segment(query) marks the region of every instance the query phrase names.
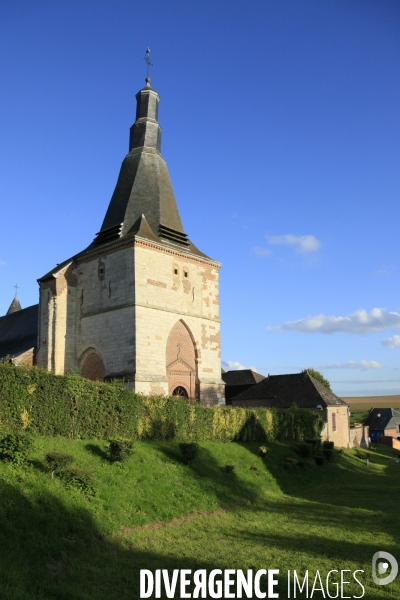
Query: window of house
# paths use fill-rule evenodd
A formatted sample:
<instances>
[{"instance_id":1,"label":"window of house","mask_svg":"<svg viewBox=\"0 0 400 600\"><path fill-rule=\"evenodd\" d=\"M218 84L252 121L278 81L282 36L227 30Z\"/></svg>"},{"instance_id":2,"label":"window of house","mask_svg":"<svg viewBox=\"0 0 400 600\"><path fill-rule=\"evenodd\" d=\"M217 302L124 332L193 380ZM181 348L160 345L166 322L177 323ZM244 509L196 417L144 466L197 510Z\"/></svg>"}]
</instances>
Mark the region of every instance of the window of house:
<instances>
[{"instance_id":1,"label":"window of house","mask_svg":"<svg viewBox=\"0 0 400 600\"><path fill-rule=\"evenodd\" d=\"M335 432L336 430L336 415L334 412L332 415L332 431Z\"/></svg>"}]
</instances>

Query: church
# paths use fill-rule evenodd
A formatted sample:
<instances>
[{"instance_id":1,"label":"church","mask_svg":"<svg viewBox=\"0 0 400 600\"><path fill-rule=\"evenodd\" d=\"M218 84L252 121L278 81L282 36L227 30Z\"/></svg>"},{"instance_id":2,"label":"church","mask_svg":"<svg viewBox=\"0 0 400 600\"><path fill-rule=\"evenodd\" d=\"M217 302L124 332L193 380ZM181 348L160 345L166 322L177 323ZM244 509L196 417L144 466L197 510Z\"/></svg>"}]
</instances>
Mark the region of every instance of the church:
<instances>
[{"instance_id":1,"label":"church","mask_svg":"<svg viewBox=\"0 0 400 600\"><path fill-rule=\"evenodd\" d=\"M129 151L122 163L116 186L100 229L93 241L86 249L58 265L39 279L39 297L35 364L59 374L76 370L84 377L95 380L122 379L129 389L145 394L181 396L196 400L207 406L225 404L225 385L221 377L220 332L218 273L221 265L203 253L193 244L183 228L165 160L161 154L161 128L158 122L159 94L150 85L150 79L146 77L146 86L137 93L136 119L130 130Z\"/></svg>"}]
</instances>

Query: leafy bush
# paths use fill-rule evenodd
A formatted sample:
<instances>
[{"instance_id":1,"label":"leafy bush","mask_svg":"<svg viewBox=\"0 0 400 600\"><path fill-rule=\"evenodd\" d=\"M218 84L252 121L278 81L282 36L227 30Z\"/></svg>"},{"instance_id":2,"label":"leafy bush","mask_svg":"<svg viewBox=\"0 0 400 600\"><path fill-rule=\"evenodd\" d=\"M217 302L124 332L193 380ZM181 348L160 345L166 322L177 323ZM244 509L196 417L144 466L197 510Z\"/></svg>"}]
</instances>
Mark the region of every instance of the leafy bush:
<instances>
[{"instance_id":1,"label":"leafy bush","mask_svg":"<svg viewBox=\"0 0 400 600\"><path fill-rule=\"evenodd\" d=\"M258 455L263 459L265 459L267 455L269 449L265 446L260 446L259 449Z\"/></svg>"},{"instance_id":2,"label":"leafy bush","mask_svg":"<svg viewBox=\"0 0 400 600\"><path fill-rule=\"evenodd\" d=\"M14 432L5 433L0 439L0 458L3 460L12 462L16 464L22 464L26 459L30 450L31 450L33 444L32 439L28 434L23 431L18 431Z\"/></svg>"},{"instance_id":3,"label":"leafy bush","mask_svg":"<svg viewBox=\"0 0 400 600\"><path fill-rule=\"evenodd\" d=\"M307 438L303 441L307 444L311 445L314 451L317 451L321 445L321 439L319 438Z\"/></svg>"},{"instance_id":4,"label":"leafy bush","mask_svg":"<svg viewBox=\"0 0 400 600\"><path fill-rule=\"evenodd\" d=\"M333 441L325 440L322 442L322 446L323 450L327 449L328 450L333 450L334 448L334 443Z\"/></svg>"},{"instance_id":5,"label":"leafy bush","mask_svg":"<svg viewBox=\"0 0 400 600\"><path fill-rule=\"evenodd\" d=\"M179 446L182 455L182 459L184 464L188 465L194 460L198 453L199 447L197 443L192 442L190 443L180 443Z\"/></svg>"},{"instance_id":6,"label":"leafy bush","mask_svg":"<svg viewBox=\"0 0 400 600\"><path fill-rule=\"evenodd\" d=\"M76 489L89 496L95 496L97 491L95 483L92 478L91 472L85 469L73 466L70 466L58 471L57 474L65 483L67 488L71 488Z\"/></svg>"},{"instance_id":7,"label":"leafy bush","mask_svg":"<svg viewBox=\"0 0 400 600\"><path fill-rule=\"evenodd\" d=\"M222 466L222 471L226 473L231 473L233 472L235 468L234 465L230 465L228 464L223 467Z\"/></svg>"},{"instance_id":8,"label":"leafy bush","mask_svg":"<svg viewBox=\"0 0 400 600\"><path fill-rule=\"evenodd\" d=\"M318 466L322 466L325 462L325 457L322 455L316 455L313 457L315 461Z\"/></svg>"},{"instance_id":9,"label":"leafy bush","mask_svg":"<svg viewBox=\"0 0 400 600\"><path fill-rule=\"evenodd\" d=\"M326 449L325 451L324 449L324 456L327 462L331 463L335 462L335 455L334 450L330 450Z\"/></svg>"},{"instance_id":10,"label":"leafy bush","mask_svg":"<svg viewBox=\"0 0 400 600\"><path fill-rule=\"evenodd\" d=\"M107 452L110 462L122 462L126 460L131 456L133 449L133 443L131 439L120 437L113 438L108 438L108 445Z\"/></svg>"},{"instance_id":11,"label":"leafy bush","mask_svg":"<svg viewBox=\"0 0 400 600\"><path fill-rule=\"evenodd\" d=\"M296 450L297 454L303 458L308 458L311 456L312 452L312 446L306 443L301 443L297 445Z\"/></svg>"},{"instance_id":12,"label":"leafy bush","mask_svg":"<svg viewBox=\"0 0 400 600\"><path fill-rule=\"evenodd\" d=\"M67 453L52 451L54 452L48 452L45 456L45 460L47 464L48 468L52 473L52 475L57 472L64 469L70 465L74 461L74 457Z\"/></svg>"},{"instance_id":13,"label":"leafy bush","mask_svg":"<svg viewBox=\"0 0 400 600\"><path fill-rule=\"evenodd\" d=\"M287 471L292 471L294 467L296 467L298 464L298 460L294 458L290 457L287 457L284 459L283 466Z\"/></svg>"},{"instance_id":14,"label":"leafy bush","mask_svg":"<svg viewBox=\"0 0 400 600\"><path fill-rule=\"evenodd\" d=\"M327 462L334 462L335 458L334 447L334 442L332 441L325 440L322 444L322 451L325 458Z\"/></svg>"},{"instance_id":15,"label":"leafy bush","mask_svg":"<svg viewBox=\"0 0 400 600\"><path fill-rule=\"evenodd\" d=\"M320 434L322 423L320 415L295 407L285 410L270 408L247 408L226 406L206 407L182 398L170 398L163 396L145 396L128 391L121 382L94 382L85 379L76 374L56 375L42 368L17 366L5 361L0 361L0 412L3 425L8 428L21 427L21 420L33 432L46 436L62 436L75 439L90 438L106 439L120 436L134 440L160 440L175 439L188 442L211 440L226 441L251 441L298 440L316 437Z\"/></svg>"}]
</instances>

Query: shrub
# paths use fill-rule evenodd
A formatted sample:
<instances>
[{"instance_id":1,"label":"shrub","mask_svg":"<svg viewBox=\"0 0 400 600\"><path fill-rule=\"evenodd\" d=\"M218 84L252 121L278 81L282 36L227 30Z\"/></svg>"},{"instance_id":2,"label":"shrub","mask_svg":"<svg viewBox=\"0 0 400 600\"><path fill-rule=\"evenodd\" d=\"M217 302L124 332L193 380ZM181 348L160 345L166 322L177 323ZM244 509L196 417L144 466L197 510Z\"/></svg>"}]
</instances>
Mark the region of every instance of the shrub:
<instances>
[{"instance_id":1,"label":"shrub","mask_svg":"<svg viewBox=\"0 0 400 600\"><path fill-rule=\"evenodd\" d=\"M296 448L296 452L303 458L308 458L311 456L312 452L312 446L306 443L299 443Z\"/></svg>"},{"instance_id":2,"label":"shrub","mask_svg":"<svg viewBox=\"0 0 400 600\"><path fill-rule=\"evenodd\" d=\"M327 462L334 462L335 457L334 450L334 442L332 441L325 440L322 444L322 448L323 454Z\"/></svg>"},{"instance_id":3,"label":"shrub","mask_svg":"<svg viewBox=\"0 0 400 600\"><path fill-rule=\"evenodd\" d=\"M126 460L131 456L133 449L133 443L131 439L127 438L120 437L108 438L108 445L107 452L110 462L122 462Z\"/></svg>"},{"instance_id":4,"label":"shrub","mask_svg":"<svg viewBox=\"0 0 400 600\"><path fill-rule=\"evenodd\" d=\"M325 440L322 443L322 448L324 449L333 450L334 448L334 443L333 441Z\"/></svg>"},{"instance_id":5,"label":"shrub","mask_svg":"<svg viewBox=\"0 0 400 600\"><path fill-rule=\"evenodd\" d=\"M190 443L180 443L179 446L182 455L182 459L184 464L188 465L194 460L198 453L199 447L197 443L192 442Z\"/></svg>"},{"instance_id":6,"label":"shrub","mask_svg":"<svg viewBox=\"0 0 400 600\"><path fill-rule=\"evenodd\" d=\"M362 460L367 460L369 457L369 453L366 452L362 450L358 449L356 449L355 452L356 457Z\"/></svg>"},{"instance_id":7,"label":"shrub","mask_svg":"<svg viewBox=\"0 0 400 600\"><path fill-rule=\"evenodd\" d=\"M234 465L228 465L228 464L223 467L222 466L222 471L226 473L232 473L234 470Z\"/></svg>"},{"instance_id":8,"label":"shrub","mask_svg":"<svg viewBox=\"0 0 400 600\"><path fill-rule=\"evenodd\" d=\"M284 459L283 466L287 471L292 471L294 467L298 465L298 460L294 458L290 457L287 457Z\"/></svg>"},{"instance_id":9,"label":"shrub","mask_svg":"<svg viewBox=\"0 0 400 600\"><path fill-rule=\"evenodd\" d=\"M91 496L95 496L97 491L96 486L92 478L91 472L85 469L73 466L69 466L57 472L57 474L65 483L67 488L72 488L80 491L86 495Z\"/></svg>"},{"instance_id":10,"label":"shrub","mask_svg":"<svg viewBox=\"0 0 400 600\"><path fill-rule=\"evenodd\" d=\"M322 455L316 455L313 457L317 465L318 466L322 466L325 462L325 457Z\"/></svg>"},{"instance_id":11,"label":"shrub","mask_svg":"<svg viewBox=\"0 0 400 600\"><path fill-rule=\"evenodd\" d=\"M323 452L324 458L325 458L327 462L332 463L335 461L335 453L333 449L324 449Z\"/></svg>"},{"instance_id":12,"label":"shrub","mask_svg":"<svg viewBox=\"0 0 400 600\"><path fill-rule=\"evenodd\" d=\"M62 436L75 439L114 438L119 436L136 440L161 440L174 439L187 442L208 440L229 441L256 441L263 445L266 441L283 440L298 440L319 436L323 422L320 415L294 407L284 410L273 408L249 408L224 406L206 407L183 398L169 398L162 396L144 396L127 390L121 382L110 383L89 381L76 374L57 375L37 367L28 368L0 360L0 412L3 426L8 428L21 427L21 420L32 431L44 436Z\"/></svg>"},{"instance_id":13,"label":"shrub","mask_svg":"<svg viewBox=\"0 0 400 600\"><path fill-rule=\"evenodd\" d=\"M54 452L48 452L45 456L45 460L47 464L49 470L51 471L52 475L57 472L64 469L70 465L74 461L74 457L72 455L65 453L53 451Z\"/></svg>"},{"instance_id":14,"label":"shrub","mask_svg":"<svg viewBox=\"0 0 400 600\"><path fill-rule=\"evenodd\" d=\"M265 446L260 446L259 448L258 455L263 459L265 459L267 455L269 449Z\"/></svg>"},{"instance_id":15,"label":"shrub","mask_svg":"<svg viewBox=\"0 0 400 600\"><path fill-rule=\"evenodd\" d=\"M310 445L312 447L314 451L317 451L321 445L321 439L319 438L306 438L304 441L305 443Z\"/></svg>"},{"instance_id":16,"label":"shrub","mask_svg":"<svg viewBox=\"0 0 400 600\"><path fill-rule=\"evenodd\" d=\"M16 464L22 464L26 459L33 445L31 437L23 431L18 431L16 432L11 432L4 434L0 439L0 458L6 461L12 462Z\"/></svg>"}]
</instances>

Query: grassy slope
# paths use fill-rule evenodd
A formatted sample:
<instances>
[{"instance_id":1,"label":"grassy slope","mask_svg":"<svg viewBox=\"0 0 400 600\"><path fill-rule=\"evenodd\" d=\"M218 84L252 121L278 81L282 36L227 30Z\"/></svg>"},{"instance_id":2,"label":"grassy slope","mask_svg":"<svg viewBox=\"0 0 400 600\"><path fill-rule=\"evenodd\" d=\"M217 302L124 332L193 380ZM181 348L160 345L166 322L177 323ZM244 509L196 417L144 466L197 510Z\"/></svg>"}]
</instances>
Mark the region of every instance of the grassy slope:
<instances>
[{"instance_id":1,"label":"grassy slope","mask_svg":"<svg viewBox=\"0 0 400 600\"><path fill-rule=\"evenodd\" d=\"M177 443L136 443L134 454L126 464L112 465L105 460L103 443L39 438L30 465L19 471L9 464L0 464L0 546L2 550L0 565L1 599L138 599L139 568L243 569L278 568L285 574L288 569L326 573L331 569L365 569L366 596L368 600L396 598L400 596L399 580L387 587L370 584L371 557L378 550L386 550L398 557L400 526L398 514L400 464L389 464L386 458L391 449L382 448L372 454L369 468L350 451L343 452L336 466L299 468L288 474L279 464L284 456L296 454L285 444L269 444L270 450L265 464L257 456L258 445L211 442L201 444L201 452L191 468L181 465ZM90 501L77 491L67 490L59 480L50 478L43 466L45 452L53 449L73 453L78 465L92 470L99 481L98 495ZM223 473L220 468L226 464L236 465L234 473ZM360 587L348 587L348 595L360 595ZM285 585L279 597L286 598ZM318 592L312 597L323 598Z\"/></svg>"}]
</instances>

